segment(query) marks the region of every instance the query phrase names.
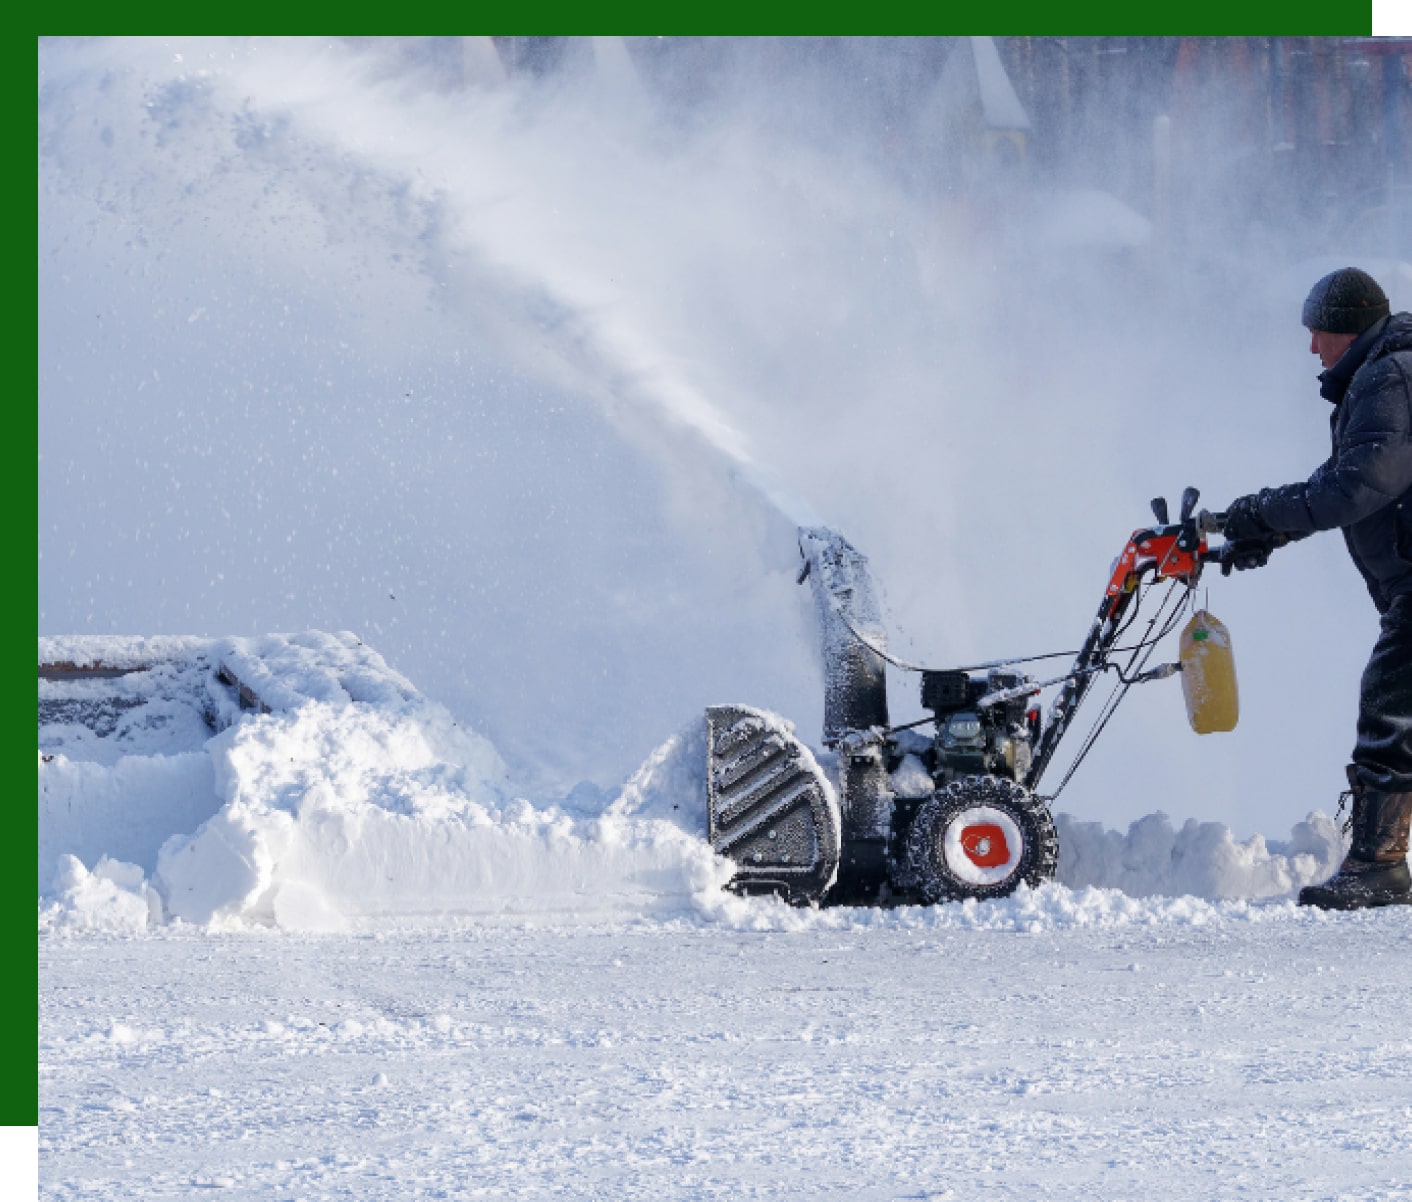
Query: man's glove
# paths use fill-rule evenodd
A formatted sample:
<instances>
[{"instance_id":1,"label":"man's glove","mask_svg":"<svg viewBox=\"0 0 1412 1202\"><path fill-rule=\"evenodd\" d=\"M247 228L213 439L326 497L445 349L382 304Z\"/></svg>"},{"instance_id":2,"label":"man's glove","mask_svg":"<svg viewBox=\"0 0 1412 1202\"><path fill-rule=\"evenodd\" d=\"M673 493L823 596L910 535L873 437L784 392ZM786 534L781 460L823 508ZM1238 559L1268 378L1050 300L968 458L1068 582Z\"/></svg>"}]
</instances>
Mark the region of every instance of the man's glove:
<instances>
[{"instance_id":1,"label":"man's glove","mask_svg":"<svg viewBox=\"0 0 1412 1202\"><path fill-rule=\"evenodd\" d=\"M1235 543L1254 541L1265 542L1275 532L1260 513L1258 493L1236 498L1226 510L1223 533L1228 540Z\"/></svg>"},{"instance_id":2,"label":"man's glove","mask_svg":"<svg viewBox=\"0 0 1412 1202\"><path fill-rule=\"evenodd\" d=\"M1249 570L1265 566L1276 544L1268 539L1254 539L1228 542L1221 554L1221 572L1223 576L1229 576L1233 570Z\"/></svg>"},{"instance_id":3,"label":"man's glove","mask_svg":"<svg viewBox=\"0 0 1412 1202\"><path fill-rule=\"evenodd\" d=\"M1260 494L1252 494L1236 498L1226 510L1222 532L1228 541L1221 555L1221 569L1223 576L1229 576L1232 570L1248 570L1265 566L1272 551L1288 542L1290 537L1274 530L1264 518L1259 508Z\"/></svg>"}]
</instances>

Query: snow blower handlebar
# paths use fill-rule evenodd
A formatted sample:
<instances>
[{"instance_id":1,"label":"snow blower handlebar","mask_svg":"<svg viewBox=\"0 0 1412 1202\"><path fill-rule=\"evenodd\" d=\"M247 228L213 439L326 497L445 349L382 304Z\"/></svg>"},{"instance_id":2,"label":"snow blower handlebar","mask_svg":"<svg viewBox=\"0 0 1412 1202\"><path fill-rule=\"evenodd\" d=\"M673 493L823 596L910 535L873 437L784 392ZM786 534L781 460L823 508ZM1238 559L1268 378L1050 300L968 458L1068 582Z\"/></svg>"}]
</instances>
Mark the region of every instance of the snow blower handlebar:
<instances>
[{"instance_id":1,"label":"snow blower handlebar","mask_svg":"<svg viewBox=\"0 0 1412 1202\"><path fill-rule=\"evenodd\" d=\"M1155 578L1175 578L1193 586L1199 578L1202 565L1216 556L1209 549L1205 535L1211 527L1203 520L1214 516L1204 511L1195 517L1193 513L1199 494L1195 488L1189 487L1184 491L1178 523L1169 522L1166 498L1158 497L1151 502L1158 525L1134 531L1115 565L1105 595L1106 602L1132 594L1145 574L1152 572Z\"/></svg>"},{"instance_id":2,"label":"snow blower handlebar","mask_svg":"<svg viewBox=\"0 0 1412 1202\"><path fill-rule=\"evenodd\" d=\"M1152 510L1158 524L1134 531L1114 566L1104 595L1086 638L1059 693L1055 697L1036 747L1025 786L1035 790L1072 718L1096 677L1103 671L1124 627L1123 621L1145 577L1174 580L1194 588L1206 562L1219 562L1227 547L1211 550L1206 539L1207 532L1220 532L1223 516L1197 511L1198 490L1188 486L1182 495L1177 523L1171 523L1166 498L1153 498Z\"/></svg>"},{"instance_id":3,"label":"snow blower handlebar","mask_svg":"<svg viewBox=\"0 0 1412 1202\"><path fill-rule=\"evenodd\" d=\"M1207 534L1225 534L1227 513L1194 509L1200 493L1194 487L1184 489L1178 523L1170 523L1166 498L1156 497L1150 504L1159 525L1135 531L1115 566L1107 591L1109 597L1134 590L1145 573L1152 571L1155 578L1175 578L1190 586L1195 586L1204 564L1216 563L1227 576L1233 566L1238 566L1251 549L1238 540L1227 540L1215 549L1208 546ZM1288 535L1275 534L1257 545L1262 556L1289 543Z\"/></svg>"},{"instance_id":4,"label":"snow blower handlebar","mask_svg":"<svg viewBox=\"0 0 1412 1202\"><path fill-rule=\"evenodd\" d=\"M1114 566L1096 617L1061 689L1050 707L1049 718L1037 743L1025 785L1034 791L1077 709L1096 677L1108 667L1131 607L1146 576L1155 581L1165 578L1194 589L1206 564L1215 562L1227 576L1232 569L1262 565L1271 550L1289 542L1287 535L1274 535L1267 541L1253 544L1228 539L1214 549L1208 544L1207 534L1225 534L1226 514L1195 509L1200 493L1190 486L1183 493L1177 522L1170 522L1166 498L1153 498L1152 509L1157 525L1134 531ZM1176 668L1168 665L1130 677L1118 674L1124 685L1167 676ZM1137 647L1150 647L1151 641L1144 639Z\"/></svg>"}]
</instances>

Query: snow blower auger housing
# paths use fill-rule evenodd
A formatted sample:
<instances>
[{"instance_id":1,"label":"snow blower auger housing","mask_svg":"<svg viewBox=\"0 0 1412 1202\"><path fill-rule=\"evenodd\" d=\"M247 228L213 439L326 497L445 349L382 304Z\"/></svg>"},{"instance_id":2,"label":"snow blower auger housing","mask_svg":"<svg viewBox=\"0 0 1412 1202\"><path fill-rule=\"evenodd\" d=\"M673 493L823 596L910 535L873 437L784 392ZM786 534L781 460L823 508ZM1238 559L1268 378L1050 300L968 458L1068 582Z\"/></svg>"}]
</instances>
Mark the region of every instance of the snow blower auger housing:
<instances>
[{"instance_id":1,"label":"snow blower auger housing","mask_svg":"<svg viewBox=\"0 0 1412 1202\"><path fill-rule=\"evenodd\" d=\"M797 904L895 904L1000 897L1055 876L1059 840L1049 808L1131 685L1172 675L1179 664L1144 669L1157 643L1172 630L1192 595L1204 564L1222 557L1207 547L1206 532L1220 530L1222 515L1193 515L1198 493L1188 488L1176 523L1170 523L1163 498L1152 502L1157 525L1135 531L1117 560L1083 647L1064 676L1040 682L1008 660L943 671L907 665L887 655L881 615L864 556L830 528L800 529L801 583L810 580L817 608L824 663L824 743L835 759L827 772L786 721L765 711L732 704L708 708L708 834L714 849L738 866L730 888L745 894L773 893ZM1094 680L1111 670L1119 681L1059 788L1046 797L1037 792L1039 782ZM895 728L889 724L886 664L920 674L921 704L930 717ZM1138 642L1121 650L1116 643L1134 624L1145 592L1163 580L1170 586ZM1040 693L1058 685L1046 715L1041 713Z\"/></svg>"}]
</instances>

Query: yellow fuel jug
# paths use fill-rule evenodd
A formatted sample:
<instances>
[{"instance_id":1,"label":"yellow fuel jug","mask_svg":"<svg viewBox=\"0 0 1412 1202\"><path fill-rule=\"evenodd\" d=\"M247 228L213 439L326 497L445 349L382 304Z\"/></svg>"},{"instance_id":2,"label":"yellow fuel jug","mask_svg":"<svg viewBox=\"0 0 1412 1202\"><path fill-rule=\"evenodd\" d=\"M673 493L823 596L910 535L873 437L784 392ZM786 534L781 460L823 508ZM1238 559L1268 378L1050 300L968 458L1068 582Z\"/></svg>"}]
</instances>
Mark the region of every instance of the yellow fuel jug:
<instances>
[{"instance_id":1,"label":"yellow fuel jug","mask_svg":"<svg viewBox=\"0 0 1412 1202\"><path fill-rule=\"evenodd\" d=\"M1199 734L1230 731L1237 725L1239 713L1237 684L1230 635L1223 623L1204 610L1198 610L1181 632L1179 653L1183 689L1188 717L1193 730Z\"/></svg>"}]
</instances>

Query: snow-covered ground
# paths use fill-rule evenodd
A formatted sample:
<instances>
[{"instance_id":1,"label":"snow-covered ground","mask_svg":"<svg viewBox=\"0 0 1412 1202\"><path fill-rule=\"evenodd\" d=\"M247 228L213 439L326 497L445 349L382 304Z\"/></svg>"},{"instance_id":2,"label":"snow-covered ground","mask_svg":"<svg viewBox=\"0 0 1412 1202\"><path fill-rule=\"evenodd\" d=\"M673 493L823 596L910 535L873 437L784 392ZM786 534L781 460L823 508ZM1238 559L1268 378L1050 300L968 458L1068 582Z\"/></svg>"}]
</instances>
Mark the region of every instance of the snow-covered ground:
<instances>
[{"instance_id":1,"label":"snow-covered ground","mask_svg":"<svg viewBox=\"0 0 1412 1202\"><path fill-rule=\"evenodd\" d=\"M1411 910L1333 917L1278 904L1147 902L1058 889L983 907L803 915L759 902L729 922L636 922L589 929L536 924L356 936L220 935L176 929L135 938L94 935L42 939L39 1051L42 1193L45 1198L655 1198L936 1199L1390 1200L1412 1198Z\"/></svg>"},{"instance_id":2,"label":"snow-covered ground","mask_svg":"<svg viewBox=\"0 0 1412 1202\"><path fill-rule=\"evenodd\" d=\"M1412 976L1412 909L1336 916L1295 908L1289 891L1328 872L1341 847L1331 820L1315 814L1279 849L1194 821L1179 829L1155 814L1123 833L1061 817L1061 882L998 902L883 911L799 909L729 896L704 836L704 733L692 727L667 740L616 794L535 803L514 796L497 755L354 636L311 633L255 639L46 639L40 661L129 674L41 682L40 859L55 875L40 901L40 1168L44 1198L304 1198L541 1197L606 1198L1412 1198L1412 1043L1405 1021Z\"/></svg>"}]
</instances>

